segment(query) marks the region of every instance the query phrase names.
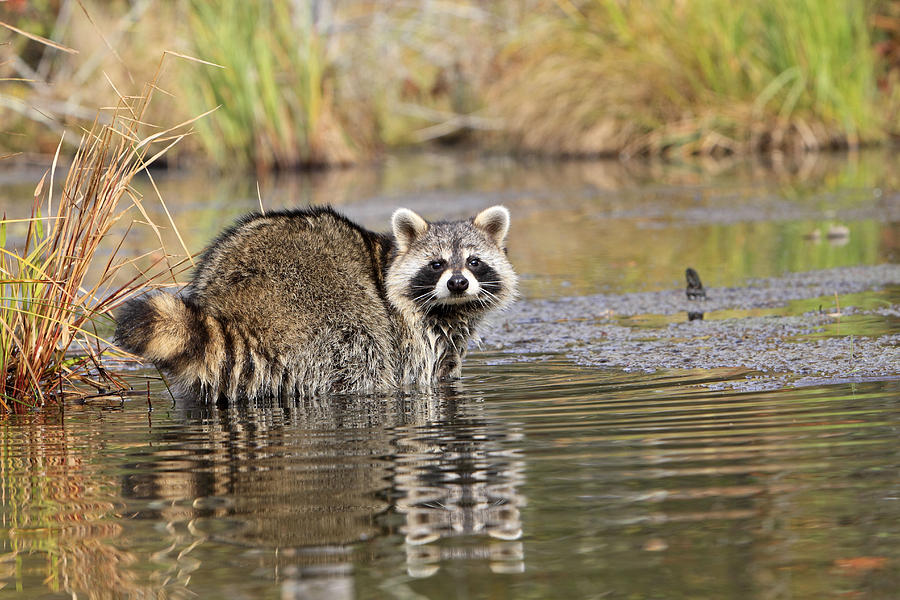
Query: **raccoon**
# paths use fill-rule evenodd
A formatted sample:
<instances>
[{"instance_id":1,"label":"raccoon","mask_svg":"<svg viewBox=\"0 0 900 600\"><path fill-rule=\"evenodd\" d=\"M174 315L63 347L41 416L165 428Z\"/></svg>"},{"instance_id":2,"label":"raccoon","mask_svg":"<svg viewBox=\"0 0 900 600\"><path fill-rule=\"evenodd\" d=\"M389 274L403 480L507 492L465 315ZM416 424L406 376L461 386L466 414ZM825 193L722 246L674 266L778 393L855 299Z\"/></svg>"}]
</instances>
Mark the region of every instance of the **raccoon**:
<instances>
[{"instance_id":1,"label":"raccoon","mask_svg":"<svg viewBox=\"0 0 900 600\"><path fill-rule=\"evenodd\" d=\"M392 235L370 232L328 207L249 214L219 236L203 253L191 281L181 295L157 294L128 301L117 314L116 342L125 350L142 356L172 376L180 391L207 399L252 399L270 396L313 396L332 393L382 393L400 389L420 389L460 376L462 360L479 324L488 313L507 308L517 295L517 277L507 258L505 244L510 222L509 210L496 205L465 221L429 222L411 210L400 208L392 215Z\"/></svg>"}]
</instances>

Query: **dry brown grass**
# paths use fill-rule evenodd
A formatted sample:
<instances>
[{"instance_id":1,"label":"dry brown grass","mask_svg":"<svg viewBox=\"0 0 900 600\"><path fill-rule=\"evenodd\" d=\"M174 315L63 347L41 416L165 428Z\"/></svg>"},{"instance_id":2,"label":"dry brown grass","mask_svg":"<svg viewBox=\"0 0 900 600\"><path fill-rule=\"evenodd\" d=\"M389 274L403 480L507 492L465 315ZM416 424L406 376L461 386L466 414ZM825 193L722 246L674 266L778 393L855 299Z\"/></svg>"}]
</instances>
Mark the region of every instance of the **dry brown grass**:
<instances>
[{"instance_id":1,"label":"dry brown grass","mask_svg":"<svg viewBox=\"0 0 900 600\"><path fill-rule=\"evenodd\" d=\"M51 47L41 47L13 33L8 43L0 46L0 78L14 78L0 87L0 117L3 133L19 132L25 135L0 135L0 153L16 151L53 155L63 130L91 126L97 106L108 106L116 90L132 89L152 79L157 66L155 58L163 49L183 51L172 29L162 24L178 23L178 9L176 3L142 0L130 3L104 0L65 0L58 3L60 10L55 14L48 10L33 17L44 21L46 35L76 52L63 52ZM187 120L191 115L184 103L157 103L147 106L146 120L153 123ZM185 66L170 60L167 68L176 70L166 76L166 92L174 93L176 77ZM189 147L196 152L200 145L188 138L168 155L166 160ZM78 136L67 136L65 145L69 151L78 143ZM11 19L15 13L5 15Z\"/></svg>"},{"instance_id":2,"label":"dry brown grass","mask_svg":"<svg viewBox=\"0 0 900 600\"><path fill-rule=\"evenodd\" d=\"M487 103L493 116L503 119L502 146L519 151L546 154L594 155L677 154L719 155L765 151L808 151L881 142L895 126L891 119L898 105L895 93L877 88L878 65L869 28L869 5L839 1L794 0L737 4L722 0L683 2L674 0L547 2L497 61L497 79L488 86Z\"/></svg>"},{"instance_id":3,"label":"dry brown grass","mask_svg":"<svg viewBox=\"0 0 900 600\"><path fill-rule=\"evenodd\" d=\"M163 130L145 123L149 104L158 89L157 76L137 96L120 96L105 125L101 120L102 110L89 130L85 131L64 180L60 197L55 199L53 182L57 175L57 159L36 187L31 215L24 219L3 218L0 263L0 364L0 406L7 410L22 411L27 407L62 401L66 390L91 388L96 392L116 391L125 387L121 380L102 366L102 356L109 346L98 332L97 321L130 296L163 279L172 282L183 261L160 248L149 253L156 257L149 261L118 258L117 252L131 227L130 223L114 240L110 234L116 225L138 217L158 233L160 228L149 220L141 198L130 185L133 179L188 134L194 118ZM6 230L23 222L28 225L22 245L7 247Z\"/></svg>"}]
</instances>

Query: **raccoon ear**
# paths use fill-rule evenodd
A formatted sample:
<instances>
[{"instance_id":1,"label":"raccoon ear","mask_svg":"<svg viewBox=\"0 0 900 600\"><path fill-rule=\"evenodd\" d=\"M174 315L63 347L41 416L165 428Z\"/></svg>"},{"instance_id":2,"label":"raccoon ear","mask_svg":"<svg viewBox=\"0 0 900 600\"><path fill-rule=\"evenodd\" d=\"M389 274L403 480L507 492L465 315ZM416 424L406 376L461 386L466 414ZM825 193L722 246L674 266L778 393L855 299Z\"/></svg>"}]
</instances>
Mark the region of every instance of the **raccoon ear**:
<instances>
[{"instance_id":1,"label":"raccoon ear","mask_svg":"<svg viewBox=\"0 0 900 600\"><path fill-rule=\"evenodd\" d=\"M428 228L428 224L424 219L414 212L405 208L399 208L393 213L392 220L392 229L400 252L406 252L411 244L427 232Z\"/></svg>"},{"instance_id":2,"label":"raccoon ear","mask_svg":"<svg viewBox=\"0 0 900 600\"><path fill-rule=\"evenodd\" d=\"M508 209L501 205L497 205L488 208L479 213L474 219L474 225L485 233L497 246L502 248L509 229L510 221L510 214Z\"/></svg>"}]
</instances>

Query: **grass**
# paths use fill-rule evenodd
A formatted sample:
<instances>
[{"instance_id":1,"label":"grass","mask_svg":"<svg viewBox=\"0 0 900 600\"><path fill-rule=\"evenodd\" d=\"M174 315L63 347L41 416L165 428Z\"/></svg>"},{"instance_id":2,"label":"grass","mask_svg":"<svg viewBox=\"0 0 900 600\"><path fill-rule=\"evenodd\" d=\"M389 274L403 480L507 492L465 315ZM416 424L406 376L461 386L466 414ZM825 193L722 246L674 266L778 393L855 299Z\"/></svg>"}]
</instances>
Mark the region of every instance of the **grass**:
<instances>
[{"instance_id":1,"label":"grass","mask_svg":"<svg viewBox=\"0 0 900 600\"><path fill-rule=\"evenodd\" d=\"M16 150L53 152L61 126L83 121L106 90L104 72L117 81L133 75L126 65L139 64L149 48L172 47L222 67L191 65L180 73L176 120L220 106L214 117L197 125L199 135L181 146L170 159L177 162L181 156L228 170L294 169L366 161L387 146L420 146L436 140L472 141L506 151L552 155L720 155L762 152L804 152L887 142L900 132L900 0L849 2L842 0L767 0L737 4L724 0L545 0L482 2L385 3L366 0L321 3L182 0L102 3L97 0L62 0L33 6L16 24L81 52L35 51L33 40L0 46L0 116L9 129L29 135L0 137L0 156ZM154 111L151 120L171 117Z\"/></svg>"},{"instance_id":2,"label":"grass","mask_svg":"<svg viewBox=\"0 0 900 600\"><path fill-rule=\"evenodd\" d=\"M897 99L877 89L878 63L869 27L873 3L832 0L787 0L735 4L726 0L646 0L642 1L590 0L577 4L559 1L555 19L541 13L501 58L500 75L489 94L495 114L505 116L505 143L514 149L544 153L581 154L713 154L781 150L805 151L882 142L897 127L890 119Z\"/></svg>"},{"instance_id":3,"label":"grass","mask_svg":"<svg viewBox=\"0 0 900 600\"><path fill-rule=\"evenodd\" d=\"M183 91L195 110L202 112L212 106L221 106L215 117L198 125L198 130L215 163L228 169L235 166L265 170L352 163L370 154L374 123L350 119L349 108L339 102L335 75L322 39L311 21L310 9L284 2L247 2L243 0L225 0L215 3L196 0L188 4L188 25L194 53L222 68L197 68Z\"/></svg>"},{"instance_id":4,"label":"grass","mask_svg":"<svg viewBox=\"0 0 900 600\"><path fill-rule=\"evenodd\" d=\"M99 393L127 387L100 363L110 345L97 332L97 321L129 297L166 276L174 280L179 263L161 247L147 265L139 267L140 259L119 259L116 254L132 225L114 241L112 229L137 211L149 222L140 197L129 185L136 176L186 136L193 119L166 130L155 130L143 121L157 85L156 78L137 96L121 96L111 116L101 113L82 137L63 182L59 198L54 198L57 158L36 187L31 215L15 220L4 215L0 225L0 375L0 408L21 413L29 407L61 402L66 392L87 387ZM24 225L25 235L19 246L12 246L9 231ZM159 233L159 227L150 221L149 225Z\"/></svg>"},{"instance_id":5,"label":"grass","mask_svg":"<svg viewBox=\"0 0 900 600\"><path fill-rule=\"evenodd\" d=\"M14 21L24 29L42 21L46 26L34 30L80 53L26 52L35 43L27 40L0 48L0 117L9 129L27 134L0 138L0 151L53 152L62 126L81 122L108 92L104 73L116 81L148 79L138 72L148 49L173 48L222 67L192 65L179 69L179 86L170 90L183 101L171 108L179 120L221 105L214 117L197 125L198 134L168 155L171 162L206 163L227 171L305 168L367 161L384 146L416 144L488 125L474 113L480 106L475 80L486 70L499 40L500 16L476 4L430 3L425 5L376 3L366 0L325 4L315 17L308 3L280 1L259 3L228 0L216 3L188 0L170 3L153 0L113 4L92 0L60 0L58 13L30 9L28 22ZM173 115L153 110L150 119L155 122ZM100 41L100 34L117 53ZM93 16L88 21L81 5Z\"/></svg>"}]
</instances>

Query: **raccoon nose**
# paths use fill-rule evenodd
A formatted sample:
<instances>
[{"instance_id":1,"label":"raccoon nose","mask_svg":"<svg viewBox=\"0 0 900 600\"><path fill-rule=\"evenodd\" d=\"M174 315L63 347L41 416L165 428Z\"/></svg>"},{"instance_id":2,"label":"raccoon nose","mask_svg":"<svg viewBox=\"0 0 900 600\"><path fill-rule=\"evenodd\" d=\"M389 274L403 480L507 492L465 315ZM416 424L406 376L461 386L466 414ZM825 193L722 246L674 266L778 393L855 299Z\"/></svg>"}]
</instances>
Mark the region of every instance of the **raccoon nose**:
<instances>
[{"instance_id":1,"label":"raccoon nose","mask_svg":"<svg viewBox=\"0 0 900 600\"><path fill-rule=\"evenodd\" d=\"M452 292L461 292L467 289L469 284L467 278L460 274L455 274L447 281L447 285L448 289Z\"/></svg>"}]
</instances>

